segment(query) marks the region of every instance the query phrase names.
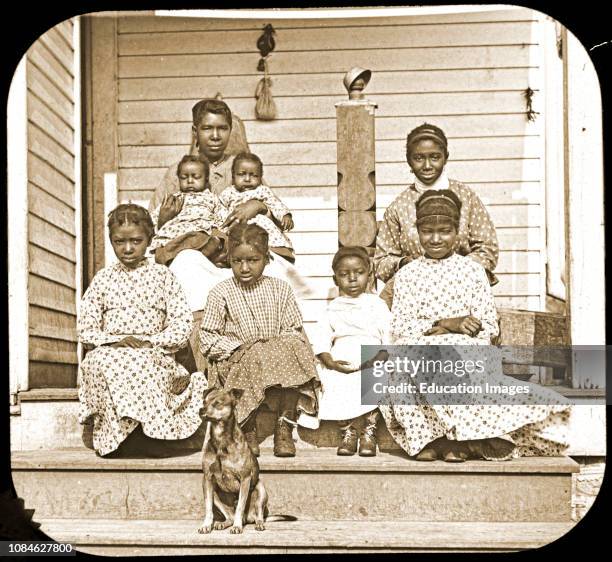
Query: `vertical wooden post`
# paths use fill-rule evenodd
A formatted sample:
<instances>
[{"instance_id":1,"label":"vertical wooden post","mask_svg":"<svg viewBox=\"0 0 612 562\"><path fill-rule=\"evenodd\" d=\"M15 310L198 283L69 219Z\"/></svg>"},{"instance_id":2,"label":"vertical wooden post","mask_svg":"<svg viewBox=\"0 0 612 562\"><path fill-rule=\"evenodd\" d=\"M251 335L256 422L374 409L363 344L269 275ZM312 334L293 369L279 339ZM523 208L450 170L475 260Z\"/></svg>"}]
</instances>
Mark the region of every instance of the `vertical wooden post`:
<instances>
[{"instance_id":1,"label":"vertical wooden post","mask_svg":"<svg viewBox=\"0 0 612 562\"><path fill-rule=\"evenodd\" d=\"M603 151L601 93L596 72L586 50L573 34L564 29L563 38L564 72L565 144L566 252L568 298L567 302L572 346L605 346L605 264ZM572 365L572 383L575 388L605 388L605 357L602 351L590 353L574 353Z\"/></svg>"},{"instance_id":2,"label":"vertical wooden post","mask_svg":"<svg viewBox=\"0 0 612 562\"><path fill-rule=\"evenodd\" d=\"M368 100L356 98L352 85L345 77L345 85L349 91L351 99L336 104L337 122L338 222L338 236L339 246L357 245L366 247L373 256L377 233L376 210L375 149L375 112L376 104ZM362 71L366 73L369 81L369 71ZM363 79L361 88L365 87Z\"/></svg>"},{"instance_id":3,"label":"vertical wooden post","mask_svg":"<svg viewBox=\"0 0 612 562\"><path fill-rule=\"evenodd\" d=\"M87 168L84 207L84 238L87 255L84 279L86 285L97 271L105 265L105 227L106 223L105 206L105 178L107 174L116 174L118 166L117 117L117 17L86 16L82 19L85 44L84 55L85 63L83 68L86 106L84 127L85 127L84 157Z\"/></svg>"}]
</instances>

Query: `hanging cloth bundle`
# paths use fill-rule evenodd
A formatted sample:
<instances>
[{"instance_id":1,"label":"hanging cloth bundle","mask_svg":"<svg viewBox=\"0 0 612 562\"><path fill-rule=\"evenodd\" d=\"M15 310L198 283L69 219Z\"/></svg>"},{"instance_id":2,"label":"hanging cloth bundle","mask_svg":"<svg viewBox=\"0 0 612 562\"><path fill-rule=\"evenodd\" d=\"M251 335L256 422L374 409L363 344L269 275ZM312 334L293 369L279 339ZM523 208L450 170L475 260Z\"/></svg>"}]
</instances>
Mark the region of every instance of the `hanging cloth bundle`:
<instances>
[{"instance_id":1,"label":"hanging cloth bundle","mask_svg":"<svg viewBox=\"0 0 612 562\"><path fill-rule=\"evenodd\" d=\"M267 61L264 59L264 77L259 82L256 89L255 94L256 101L255 112L257 119L262 120L274 120L276 117L276 107L272 95L271 89L272 81L268 75L268 68Z\"/></svg>"},{"instance_id":2,"label":"hanging cloth bundle","mask_svg":"<svg viewBox=\"0 0 612 562\"><path fill-rule=\"evenodd\" d=\"M267 24L257 42L257 47L261 56L257 69L264 72L264 77L258 83L255 93L256 103L255 110L256 118L260 120L274 120L276 117L276 108L275 103L272 97L271 88L272 82L268 74L268 66L267 59L270 54L275 48L275 42L274 38L275 30L271 24Z\"/></svg>"}]
</instances>

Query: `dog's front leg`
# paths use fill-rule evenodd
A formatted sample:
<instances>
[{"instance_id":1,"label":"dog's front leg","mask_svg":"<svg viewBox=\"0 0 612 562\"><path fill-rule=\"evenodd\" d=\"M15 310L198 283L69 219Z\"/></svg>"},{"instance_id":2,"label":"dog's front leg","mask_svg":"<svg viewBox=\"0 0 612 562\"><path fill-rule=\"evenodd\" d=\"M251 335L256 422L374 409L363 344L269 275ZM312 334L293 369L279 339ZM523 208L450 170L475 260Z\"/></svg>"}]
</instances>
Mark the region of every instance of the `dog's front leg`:
<instances>
[{"instance_id":1,"label":"dog's front leg","mask_svg":"<svg viewBox=\"0 0 612 562\"><path fill-rule=\"evenodd\" d=\"M205 509L205 516L202 525L198 530L199 533L204 534L211 533L213 526L213 492L214 494L212 478L204 475L203 480L204 503Z\"/></svg>"},{"instance_id":2,"label":"dog's front leg","mask_svg":"<svg viewBox=\"0 0 612 562\"><path fill-rule=\"evenodd\" d=\"M214 530L223 530L232 525L235 517L235 512L221 500L216 490L213 490L213 499L214 505L221 513L224 517L226 519L222 522L218 521L214 523Z\"/></svg>"},{"instance_id":3,"label":"dog's front leg","mask_svg":"<svg viewBox=\"0 0 612 562\"><path fill-rule=\"evenodd\" d=\"M244 522L244 513L246 504L250 490L251 477L250 475L241 481L239 495L234 518L234 523L230 530L230 533L235 534L242 533Z\"/></svg>"}]
</instances>

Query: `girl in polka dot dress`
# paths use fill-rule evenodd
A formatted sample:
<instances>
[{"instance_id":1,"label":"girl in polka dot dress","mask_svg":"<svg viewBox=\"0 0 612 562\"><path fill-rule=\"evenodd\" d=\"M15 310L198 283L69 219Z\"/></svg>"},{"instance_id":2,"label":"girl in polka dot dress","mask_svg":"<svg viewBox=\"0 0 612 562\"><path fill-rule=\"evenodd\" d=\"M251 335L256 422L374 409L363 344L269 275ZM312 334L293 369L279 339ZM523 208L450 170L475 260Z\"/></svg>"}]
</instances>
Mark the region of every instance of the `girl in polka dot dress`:
<instances>
[{"instance_id":1,"label":"girl in polka dot dress","mask_svg":"<svg viewBox=\"0 0 612 562\"><path fill-rule=\"evenodd\" d=\"M149 262L145 254L154 232L152 220L148 212L138 205L122 204L110 213L108 223L110 240L118 262L99 271L85 293L80 306L78 321L79 338L85 349L89 350L80 366L79 377L80 423L93 420L93 447L99 455L106 455L118 449L119 445L140 425L145 436L164 440L175 440L190 437L201 425L200 411L207 382L201 372L191 375L174 360L174 353L186 345L192 326L192 316L179 283L167 267Z\"/></svg>"},{"instance_id":2,"label":"girl in polka dot dress","mask_svg":"<svg viewBox=\"0 0 612 562\"><path fill-rule=\"evenodd\" d=\"M447 189L453 191L462 203L462 208L457 231L455 252L468 257L485 268L491 286L499 282L493 272L497 264L499 250L495 227L486 209L477 194L467 186L447 177L445 169L449 156L447 139L443 131L435 125L425 123L410 132L407 137L406 148L406 159L415 179L387 208L377 236L377 249L374 257L375 273L378 278L387 283L380 296L391 306L393 295L393 277L401 267L423 254L416 226L416 200L427 190L436 190Z\"/></svg>"},{"instance_id":3,"label":"girl in polka dot dress","mask_svg":"<svg viewBox=\"0 0 612 562\"><path fill-rule=\"evenodd\" d=\"M420 242L426 253L404 266L396 276L391 328L394 344L413 346L490 346L491 339L498 334L497 314L491 289L484 268L474 260L454 252L462 203L452 190L425 191L416 204L416 221ZM512 397L486 393L478 394L478 400L468 399L469 405L453 403L435 403L430 394L394 394L389 404L379 406L391 435L411 455L416 455L417 460L434 460L439 457L450 462L461 462L469 456L494 460L523 455L561 455L567 446L569 406L565 398L543 387L522 383L529 387L530 392ZM482 358L486 358L486 372L464 378L484 389L485 384L515 386L518 380L502 375L500 351L492 346L483 350ZM435 347L432 352L461 354L461 347Z\"/></svg>"},{"instance_id":4,"label":"girl in polka dot dress","mask_svg":"<svg viewBox=\"0 0 612 562\"><path fill-rule=\"evenodd\" d=\"M278 400L278 417L274 433L274 452L276 456L290 457L296 455L292 434L298 410L316 416L317 406L315 387L319 385L313 353L303 334L301 314L290 285L281 279L265 276L263 272L269 260L268 233L256 224L240 223L229 232L229 259L234 277L221 282L210 290L199 330L200 350L209 361L209 386L244 390L236 409L236 416L254 453L259 454L255 423L257 411L263 401L275 395Z\"/></svg>"}]
</instances>

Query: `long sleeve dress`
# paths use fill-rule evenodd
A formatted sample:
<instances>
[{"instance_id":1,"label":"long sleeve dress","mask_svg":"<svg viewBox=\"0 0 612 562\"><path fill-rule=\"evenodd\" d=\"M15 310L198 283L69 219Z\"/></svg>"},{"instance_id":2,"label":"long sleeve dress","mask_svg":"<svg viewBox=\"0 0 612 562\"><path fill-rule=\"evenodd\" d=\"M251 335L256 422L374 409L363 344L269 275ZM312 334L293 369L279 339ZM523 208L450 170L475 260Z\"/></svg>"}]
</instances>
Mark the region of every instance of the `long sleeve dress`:
<instances>
[{"instance_id":1,"label":"long sleeve dress","mask_svg":"<svg viewBox=\"0 0 612 562\"><path fill-rule=\"evenodd\" d=\"M236 408L236 416L239 422L245 421L263 402L266 390L272 387L295 388L299 391L298 410L312 415L317 413L315 389L318 384L314 355L302 332L302 318L291 287L285 282L274 277L262 276L252 287L244 287L234 278L223 281L211 289L200 325L199 334L201 352L209 361L209 383L211 387L235 388L245 390Z\"/></svg>"},{"instance_id":2,"label":"long sleeve dress","mask_svg":"<svg viewBox=\"0 0 612 562\"><path fill-rule=\"evenodd\" d=\"M472 440L499 437L515 443L514 455L560 455L567 447L569 412L570 408L565 398L543 387L521 383L529 386L529 393L513 397L485 393L467 397L469 405L459 404L434 403L424 394L397 394L385 405L379 406L391 435L410 455L414 455L435 439L444 436L453 440ZM489 346L491 338L498 334L497 316L492 293L484 268L467 257L455 254L440 260L420 257L407 264L396 274L395 295L392 311L392 334L395 344L410 346L456 346L436 349L438 353L461 353L461 346ZM483 330L474 337L461 334L423 335L438 319L472 315L481 321ZM491 385L516 385L518 381L502 374L501 357L497 348L488 347L482 351L487 354L487 372L469 374L469 382L483 388L487 382Z\"/></svg>"},{"instance_id":3,"label":"long sleeve dress","mask_svg":"<svg viewBox=\"0 0 612 562\"><path fill-rule=\"evenodd\" d=\"M433 187L427 188L417 181L406 188L386 209L376 240L377 246L374 258L375 276L388 284L380 295L390 306L393 298L393 277L397 272L402 258L416 259L424 253L420 243L416 225L416 202L426 189L449 189L457 195L462 204L456 246L455 250L458 254L466 256L483 266L487 272L490 284L494 285L499 281L493 272L497 264L499 253L499 248L494 225L484 205L476 193L467 186L457 181L449 179L444 172Z\"/></svg>"},{"instance_id":4,"label":"long sleeve dress","mask_svg":"<svg viewBox=\"0 0 612 562\"><path fill-rule=\"evenodd\" d=\"M186 344L192 327L192 317L180 285L167 267L157 264L150 264L144 259L139 267L131 269L118 262L98 272L86 292L80 306L78 322L79 339L87 347L94 347L85 357L80 366L79 379L80 423L93 419L93 442L95 450L102 455L110 453L140 424L145 435L160 439L183 439L193 434L202 423L199 414L207 381L200 372L192 376L180 365L175 362L173 354ZM121 340L128 334L150 342L154 347L135 349L125 347L114 348L107 345Z\"/></svg>"},{"instance_id":5,"label":"long sleeve dress","mask_svg":"<svg viewBox=\"0 0 612 562\"><path fill-rule=\"evenodd\" d=\"M318 322L311 341L315 355L330 353L333 359L348 361L351 367L358 368L362 363L361 345L390 344L390 332L391 314L386 305L377 295L364 293L356 297L338 297L329 304L326 313ZM319 412L319 420L350 420L376 409L377 405L363 405L361 398L361 370L346 374L319 366L318 370L322 388Z\"/></svg>"}]
</instances>

